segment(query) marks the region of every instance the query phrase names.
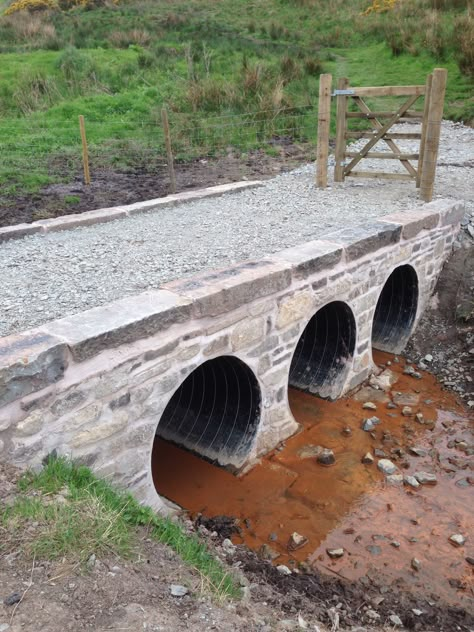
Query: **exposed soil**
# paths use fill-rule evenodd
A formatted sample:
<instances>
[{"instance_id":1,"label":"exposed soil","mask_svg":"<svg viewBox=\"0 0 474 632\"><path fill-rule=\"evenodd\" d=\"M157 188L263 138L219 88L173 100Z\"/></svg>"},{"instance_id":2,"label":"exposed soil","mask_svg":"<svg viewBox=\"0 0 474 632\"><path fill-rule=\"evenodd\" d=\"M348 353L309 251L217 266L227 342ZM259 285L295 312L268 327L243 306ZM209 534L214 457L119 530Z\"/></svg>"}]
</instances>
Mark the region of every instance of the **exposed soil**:
<instances>
[{"instance_id":1,"label":"exposed soil","mask_svg":"<svg viewBox=\"0 0 474 632\"><path fill-rule=\"evenodd\" d=\"M165 196L171 192L168 172L166 167L162 166L150 171L147 165L140 165L133 169L122 171L102 168L93 170L91 184L87 187L79 174L71 183L50 185L37 192L22 196L0 196L0 227L21 223L28 223L39 220L119 205L124 205ZM259 150L249 152L243 160L240 154L229 151L227 155L214 159L199 159L193 162L177 163L175 169L177 192L249 179L267 179L309 161L310 150L302 145L296 145L288 138L274 138L271 144L277 153L276 157Z\"/></svg>"}]
</instances>

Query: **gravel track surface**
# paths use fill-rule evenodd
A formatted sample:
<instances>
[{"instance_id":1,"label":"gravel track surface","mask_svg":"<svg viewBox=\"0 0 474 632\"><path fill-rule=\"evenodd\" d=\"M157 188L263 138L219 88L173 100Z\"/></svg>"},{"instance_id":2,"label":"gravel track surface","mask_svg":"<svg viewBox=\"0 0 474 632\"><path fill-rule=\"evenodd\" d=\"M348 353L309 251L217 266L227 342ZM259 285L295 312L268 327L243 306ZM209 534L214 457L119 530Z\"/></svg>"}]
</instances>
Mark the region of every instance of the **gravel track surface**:
<instances>
[{"instance_id":1,"label":"gravel track surface","mask_svg":"<svg viewBox=\"0 0 474 632\"><path fill-rule=\"evenodd\" d=\"M191 203L109 223L41 236L35 235L0 245L0 336L38 326L48 321L72 314L159 286L164 282L195 273L250 258L259 258L285 248L318 238L335 229L352 225L397 211L410 210L420 205L414 183L348 179L344 184L332 184L325 190L317 190L314 184L314 165L308 165L268 181L260 188ZM474 129L450 122L443 122L435 196L466 200L468 213L474 213ZM396 162L364 161L362 169L400 170ZM400 141L401 150L416 151L416 144L409 141ZM416 130L414 125L402 125L400 129Z\"/></svg>"}]
</instances>

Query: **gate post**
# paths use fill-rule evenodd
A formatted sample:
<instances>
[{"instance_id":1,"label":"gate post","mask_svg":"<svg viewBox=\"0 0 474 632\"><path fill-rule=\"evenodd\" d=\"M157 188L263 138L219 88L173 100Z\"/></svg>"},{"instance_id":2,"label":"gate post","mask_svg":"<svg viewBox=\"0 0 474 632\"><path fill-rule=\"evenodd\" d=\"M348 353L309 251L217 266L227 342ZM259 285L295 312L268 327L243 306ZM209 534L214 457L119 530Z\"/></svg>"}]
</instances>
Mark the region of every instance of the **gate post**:
<instances>
[{"instance_id":1,"label":"gate post","mask_svg":"<svg viewBox=\"0 0 474 632\"><path fill-rule=\"evenodd\" d=\"M420 188L421 198L426 202L431 201L433 194L434 182L435 178L440 136L441 125L443 113L447 74L447 69L438 68L433 71L432 85L426 134Z\"/></svg>"},{"instance_id":2,"label":"gate post","mask_svg":"<svg viewBox=\"0 0 474 632\"><path fill-rule=\"evenodd\" d=\"M331 117L331 96L332 74L323 74L320 76L319 91L318 118L317 147L316 182L317 187L322 188L327 188L327 172L329 148L330 119Z\"/></svg>"},{"instance_id":3,"label":"gate post","mask_svg":"<svg viewBox=\"0 0 474 632\"><path fill-rule=\"evenodd\" d=\"M334 180L336 182L343 182L345 177L344 174L344 165L346 145L346 122L347 100L347 96L339 94L337 97L336 131L335 163ZM349 85L349 78L339 78L337 85L337 90L347 90Z\"/></svg>"}]
</instances>

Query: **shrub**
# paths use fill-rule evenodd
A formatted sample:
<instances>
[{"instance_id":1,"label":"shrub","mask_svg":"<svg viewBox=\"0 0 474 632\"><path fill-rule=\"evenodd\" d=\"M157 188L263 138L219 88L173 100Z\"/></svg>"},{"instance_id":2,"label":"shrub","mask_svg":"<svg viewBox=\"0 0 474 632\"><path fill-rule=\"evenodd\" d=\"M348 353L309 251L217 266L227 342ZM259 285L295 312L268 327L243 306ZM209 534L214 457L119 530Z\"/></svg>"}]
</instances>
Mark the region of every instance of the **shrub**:
<instances>
[{"instance_id":1,"label":"shrub","mask_svg":"<svg viewBox=\"0 0 474 632\"><path fill-rule=\"evenodd\" d=\"M15 0L5 11L5 15L11 15L14 13L21 11L36 12L40 11L53 10L57 9L58 7L56 0Z\"/></svg>"},{"instance_id":2,"label":"shrub","mask_svg":"<svg viewBox=\"0 0 474 632\"><path fill-rule=\"evenodd\" d=\"M319 76L323 71L322 63L318 58L312 57L307 57L304 62L304 68L307 75L314 76Z\"/></svg>"},{"instance_id":3,"label":"shrub","mask_svg":"<svg viewBox=\"0 0 474 632\"><path fill-rule=\"evenodd\" d=\"M61 98L61 95L54 79L45 75L44 73L37 71L28 71L20 77L17 87L13 95L15 103L22 113L26 115L30 114L35 111L49 107Z\"/></svg>"},{"instance_id":4,"label":"shrub","mask_svg":"<svg viewBox=\"0 0 474 632\"><path fill-rule=\"evenodd\" d=\"M299 77L301 73L301 70L299 65L292 57L287 54L281 59L280 66L281 73L285 80L290 81Z\"/></svg>"},{"instance_id":5,"label":"shrub","mask_svg":"<svg viewBox=\"0 0 474 632\"><path fill-rule=\"evenodd\" d=\"M474 77L474 17L472 13L467 12L463 15L458 17L455 23L454 35L457 45L458 51L458 63L461 71L468 75Z\"/></svg>"},{"instance_id":6,"label":"shrub","mask_svg":"<svg viewBox=\"0 0 474 632\"><path fill-rule=\"evenodd\" d=\"M62 73L67 82L71 85L76 87L82 84L85 80L89 80L96 77L96 67L94 62L89 55L82 52L73 46L68 46L57 60L56 64L58 68Z\"/></svg>"},{"instance_id":7,"label":"shrub","mask_svg":"<svg viewBox=\"0 0 474 632\"><path fill-rule=\"evenodd\" d=\"M147 46L151 40L151 35L147 31L139 29L134 29L125 32L121 31L113 31L109 37L109 40L112 45L117 48L127 48L132 45Z\"/></svg>"}]
</instances>

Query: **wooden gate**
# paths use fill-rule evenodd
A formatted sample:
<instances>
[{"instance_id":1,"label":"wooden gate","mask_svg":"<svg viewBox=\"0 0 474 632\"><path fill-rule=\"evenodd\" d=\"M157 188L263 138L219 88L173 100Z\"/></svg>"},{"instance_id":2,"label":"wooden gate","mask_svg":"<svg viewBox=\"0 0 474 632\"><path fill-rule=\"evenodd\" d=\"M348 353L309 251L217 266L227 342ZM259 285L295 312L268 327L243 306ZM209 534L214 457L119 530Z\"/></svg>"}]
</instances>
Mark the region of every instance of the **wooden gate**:
<instances>
[{"instance_id":1,"label":"wooden gate","mask_svg":"<svg viewBox=\"0 0 474 632\"><path fill-rule=\"evenodd\" d=\"M336 97L336 136L334 182L343 182L346 177L367 178L379 178L414 181L419 188L423 200L430 201L432 197L445 95L447 73L446 69L435 69L433 74L428 75L425 85L351 88L347 78L339 79L336 91L331 95L330 88L332 79L331 75L322 75L320 82L318 136L317 185L324 188L327 184L327 152L325 147L328 143L330 116L330 96ZM396 160L400 162L406 173L354 170L365 158L384 160ZM364 99L373 97L408 97L396 111L381 111L371 110ZM415 153L403 153L395 141L400 139L412 139L419 140L419 150ZM417 120L421 121L421 130L417 132L398 132L391 129L396 124ZM363 130L348 130L348 121L364 119L369 122L371 128ZM357 152L348 150L347 140L367 139L367 143ZM384 142L390 151L370 151L378 142ZM414 103L424 96L424 110L413 110ZM358 111L349 111L349 100L356 104Z\"/></svg>"}]
</instances>

